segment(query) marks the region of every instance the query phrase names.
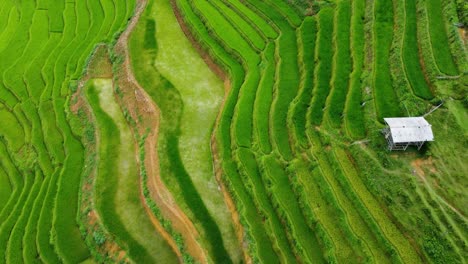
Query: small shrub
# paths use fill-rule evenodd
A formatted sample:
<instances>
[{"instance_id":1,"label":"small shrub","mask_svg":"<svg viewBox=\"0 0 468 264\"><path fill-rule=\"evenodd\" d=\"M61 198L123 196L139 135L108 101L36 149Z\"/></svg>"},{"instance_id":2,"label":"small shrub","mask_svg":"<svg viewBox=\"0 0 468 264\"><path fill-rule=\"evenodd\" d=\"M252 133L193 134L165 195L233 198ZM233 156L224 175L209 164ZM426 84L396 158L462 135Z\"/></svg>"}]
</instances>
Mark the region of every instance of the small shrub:
<instances>
[{"instance_id":1,"label":"small shrub","mask_svg":"<svg viewBox=\"0 0 468 264\"><path fill-rule=\"evenodd\" d=\"M106 241L106 237L104 233L102 231L98 230L93 232L93 236L95 243L99 246L103 245Z\"/></svg>"}]
</instances>

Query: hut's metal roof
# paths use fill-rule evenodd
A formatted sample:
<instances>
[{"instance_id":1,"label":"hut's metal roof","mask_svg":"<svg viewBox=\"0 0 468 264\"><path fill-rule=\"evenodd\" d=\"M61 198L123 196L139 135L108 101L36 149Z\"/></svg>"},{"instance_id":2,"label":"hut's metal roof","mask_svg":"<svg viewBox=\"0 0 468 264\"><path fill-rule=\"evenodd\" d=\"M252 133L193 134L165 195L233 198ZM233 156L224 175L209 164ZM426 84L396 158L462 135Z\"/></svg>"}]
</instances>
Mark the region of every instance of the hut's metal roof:
<instances>
[{"instance_id":1,"label":"hut's metal roof","mask_svg":"<svg viewBox=\"0 0 468 264\"><path fill-rule=\"evenodd\" d=\"M433 141L434 137L432 132L431 125L422 117L406 117L402 118L384 118L385 122L389 125L391 132L392 139L394 143L414 142L429 141Z\"/></svg>"}]
</instances>

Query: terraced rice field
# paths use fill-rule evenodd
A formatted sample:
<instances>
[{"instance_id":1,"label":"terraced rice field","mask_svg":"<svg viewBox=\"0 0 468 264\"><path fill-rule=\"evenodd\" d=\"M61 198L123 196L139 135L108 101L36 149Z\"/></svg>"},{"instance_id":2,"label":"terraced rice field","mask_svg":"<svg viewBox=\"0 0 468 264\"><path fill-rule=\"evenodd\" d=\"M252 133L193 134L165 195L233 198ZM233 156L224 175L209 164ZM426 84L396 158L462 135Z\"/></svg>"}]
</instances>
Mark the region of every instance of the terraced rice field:
<instances>
[{"instance_id":1,"label":"terraced rice field","mask_svg":"<svg viewBox=\"0 0 468 264\"><path fill-rule=\"evenodd\" d=\"M466 263L468 259L468 166L468 78L466 9L459 0L330 0L112 0L26 1L2 0L0 14L0 263L393 263ZM434 130L435 141L405 152L389 152L381 132L384 117L423 115L440 106L426 117Z\"/></svg>"}]
</instances>

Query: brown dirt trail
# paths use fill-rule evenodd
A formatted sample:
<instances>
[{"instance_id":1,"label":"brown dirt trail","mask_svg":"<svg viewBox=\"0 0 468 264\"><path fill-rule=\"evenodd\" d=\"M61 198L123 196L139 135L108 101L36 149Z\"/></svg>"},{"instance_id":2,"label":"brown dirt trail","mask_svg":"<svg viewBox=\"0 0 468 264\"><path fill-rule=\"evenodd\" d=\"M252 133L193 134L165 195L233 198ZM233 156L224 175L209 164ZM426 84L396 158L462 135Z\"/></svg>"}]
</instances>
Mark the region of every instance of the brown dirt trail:
<instances>
[{"instance_id":1,"label":"brown dirt trail","mask_svg":"<svg viewBox=\"0 0 468 264\"><path fill-rule=\"evenodd\" d=\"M161 179L157 146L160 121L160 113L159 109L142 87L138 83L133 74L129 55L128 44L128 40L146 6L147 0L138 0L135 14L126 30L121 35L115 47L115 53L124 58L123 62L117 73L116 81L123 94L122 98L116 98L122 107L127 109L132 118L136 121L136 127L132 127L132 132L141 135L149 132L144 143L144 147L146 151L145 161L139 160L139 154L136 153L137 162L144 162L148 177L148 186L151 197L159 208L163 216L171 222L175 231L181 234L184 239L186 249L191 256L197 261L201 263L207 263L207 255L198 241L199 235L193 224L183 211L177 205L174 198ZM140 190L140 198L150 218L154 225L161 234L168 242L175 252L181 259L181 253L171 235L167 233L146 203L142 190Z\"/></svg>"},{"instance_id":2,"label":"brown dirt trail","mask_svg":"<svg viewBox=\"0 0 468 264\"><path fill-rule=\"evenodd\" d=\"M70 109L73 114L78 115L79 110L83 111L86 117L91 123L96 124L91 108L86 99L84 93L85 84L92 78L112 78L112 67L106 51L107 45L101 45L96 48L95 52L92 56L85 75L80 78L77 91L71 95L71 100ZM97 231L102 229L103 225L99 215L95 208L94 199L94 187L97 167L92 167L82 180L80 203L80 224L85 228L87 236L92 236ZM105 256L113 261L121 263L131 263L130 259L126 255L126 251L115 242L112 237L106 237L105 243L95 248L95 252L102 257ZM90 142L85 142L87 155L92 155L97 149L99 145L99 132L95 131L96 135L94 144L89 146ZM101 69L99 72L95 71L98 64ZM97 55L98 52L104 50L104 54Z\"/></svg>"}]
</instances>

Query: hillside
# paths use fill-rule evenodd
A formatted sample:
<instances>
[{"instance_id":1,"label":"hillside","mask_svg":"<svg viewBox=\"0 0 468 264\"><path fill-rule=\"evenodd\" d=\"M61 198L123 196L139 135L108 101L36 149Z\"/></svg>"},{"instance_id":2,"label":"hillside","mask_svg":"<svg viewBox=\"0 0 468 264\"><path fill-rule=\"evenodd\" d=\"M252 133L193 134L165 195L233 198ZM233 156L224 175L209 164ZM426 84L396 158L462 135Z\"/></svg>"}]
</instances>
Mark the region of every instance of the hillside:
<instances>
[{"instance_id":1,"label":"hillside","mask_svg":"<svg viewBox=\"0 0 468 264\"><path fill-rule=\"evenodd\" d=\"M265 0L172 0L26 1L2 0L0 12L0 263L421 263L466 263L468 259L468 151L468 31L466 6L459 0ZM390 151L381 132L385 125L384 118L425 116L436 138L419 149L411 147L404 151Z\"/></svg>"}]
</instances>

